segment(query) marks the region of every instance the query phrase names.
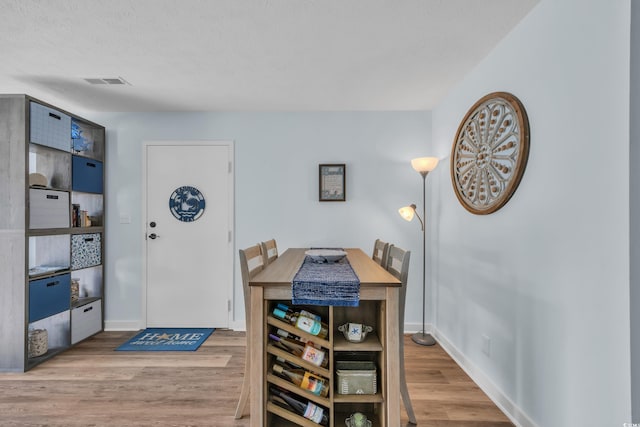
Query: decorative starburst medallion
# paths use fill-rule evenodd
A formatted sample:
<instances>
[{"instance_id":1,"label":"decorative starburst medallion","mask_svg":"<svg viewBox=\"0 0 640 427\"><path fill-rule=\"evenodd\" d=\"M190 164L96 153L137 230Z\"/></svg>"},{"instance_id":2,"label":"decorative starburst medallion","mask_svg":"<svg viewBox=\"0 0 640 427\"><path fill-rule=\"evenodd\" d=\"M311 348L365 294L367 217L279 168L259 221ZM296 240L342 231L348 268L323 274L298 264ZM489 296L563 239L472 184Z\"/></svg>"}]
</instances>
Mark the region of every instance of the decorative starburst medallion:
<instances>
[{"instance_id":1,"label":"decorative starburst medallion","mask_svg":"<svg viewBox=\"0 0 640 427\"><path fill-rule=\"evenodd\" d=\"M514 95L504 92L494 92L483 97L471 107L459 126L451 153L451 173L454 190L461 204L472 213L481 215L495 212L507 203L517 188L523 175L527 163L529 148L529 124L525 109L521 103Z\"/></svg>"}]
</instances>

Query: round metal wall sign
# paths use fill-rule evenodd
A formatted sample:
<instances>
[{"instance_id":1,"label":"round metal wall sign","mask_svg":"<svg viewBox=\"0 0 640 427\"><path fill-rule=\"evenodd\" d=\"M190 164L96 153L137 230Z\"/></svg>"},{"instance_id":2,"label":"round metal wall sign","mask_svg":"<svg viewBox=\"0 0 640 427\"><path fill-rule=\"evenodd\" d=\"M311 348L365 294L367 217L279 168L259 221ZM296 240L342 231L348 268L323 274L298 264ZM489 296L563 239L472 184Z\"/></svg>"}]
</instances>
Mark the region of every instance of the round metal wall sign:
<instances>
[{"instance_id":1,"label":"round metal wall sign","mask_svg":"<svg viewBox=\"0 0 640 427\"><path fill-rule=\"evenodd\" d=\"M176 189L171 195L169 201L169 207L172 214L178 220L185 222L193 222L201 217L205 208L205 200L203 195L197 188L189 186L183 186Z\"/></svg>"},{"instance_id":2,"label":"round metal wall sign","mask_svg":"<svg viewBox=\"0 0 640 427\"><path fill-rule=\"evenodd\" d=\"M457 198L466 209L475 214L489 214L495 212L507 203L517 188L523 175L527 163L529 148L529 124L525 109L519 100L511 94L504 92L495 92L485 96L472 106L460 124L455 139L451 155L451 176Z\"/></svg>"}]
</instances>

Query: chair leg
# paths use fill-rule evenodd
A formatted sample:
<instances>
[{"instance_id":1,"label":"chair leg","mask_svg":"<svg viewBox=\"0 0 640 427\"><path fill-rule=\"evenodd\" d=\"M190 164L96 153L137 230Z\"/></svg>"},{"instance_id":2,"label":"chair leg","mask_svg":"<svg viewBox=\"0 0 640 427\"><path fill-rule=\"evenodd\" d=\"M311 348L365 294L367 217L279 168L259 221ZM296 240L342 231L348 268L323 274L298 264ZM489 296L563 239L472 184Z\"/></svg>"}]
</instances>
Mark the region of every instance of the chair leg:
<instances>
[{"instance_id":1,"label":"chair leg","mask_svg":"<svg viewBox=\"0 0 640 427\"><path fill-rule=\"evenodd\" d=\"M403 340L404 338L401 334L400 351L400 389L402 398L409 420L411 424L417 425L416 419L408 391L406 380L404 361L404 344Z\"/></svg>"},{"instance_id":2,"label":"chair leg","mask_svg":"<svg viewBox=\"0 0 640 427\"><path fill-rule=\"evenodd\" d=\"M250 377L249 360L250 356L248 348L246 354L245 366L245 370L243 382L239 401L236 410L235 415L235 419L241 419L247 404L249 395L250 387Z\"/></svg>"}]
</instances>

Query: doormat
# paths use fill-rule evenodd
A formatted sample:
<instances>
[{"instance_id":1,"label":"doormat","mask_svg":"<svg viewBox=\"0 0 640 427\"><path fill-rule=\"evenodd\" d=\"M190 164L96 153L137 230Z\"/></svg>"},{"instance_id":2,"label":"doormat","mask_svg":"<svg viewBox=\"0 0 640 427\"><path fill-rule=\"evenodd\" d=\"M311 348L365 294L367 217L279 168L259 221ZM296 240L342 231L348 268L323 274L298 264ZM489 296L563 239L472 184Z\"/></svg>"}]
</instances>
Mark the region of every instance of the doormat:
<instances>
[{"instance_id":1,"label":"doormat","mask_svg":"<svg viewBox=\"0 0 640 427\"><path fill-rule=\"evenodd\" d=\"M115 351L196 351L203 342L216 330L212 328L147 328L130 339L125 343L118 347Z\"/></svg>"}]
</instances>

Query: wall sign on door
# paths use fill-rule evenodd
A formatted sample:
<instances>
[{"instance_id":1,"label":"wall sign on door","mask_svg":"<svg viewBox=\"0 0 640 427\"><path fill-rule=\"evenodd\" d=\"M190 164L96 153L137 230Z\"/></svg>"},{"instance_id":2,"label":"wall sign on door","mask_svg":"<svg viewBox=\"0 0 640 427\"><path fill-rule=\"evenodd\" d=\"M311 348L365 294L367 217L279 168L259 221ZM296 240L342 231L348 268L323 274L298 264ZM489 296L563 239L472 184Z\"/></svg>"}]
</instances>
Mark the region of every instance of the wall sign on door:
<instances>
[{"instance_id":1,"label":"wall sign on door","mask_svg":"<svg viewBox=\"0 0 640 427\"><path fill-rule=\"evenodd\" d=\"M172 214L178 220L185 222L193 222L201 217L205 208L205 200L203 195L197 188L189 186L183 186L176 189L171 195L169 201L169 207Z\"/></svg>"}]
</instances>

